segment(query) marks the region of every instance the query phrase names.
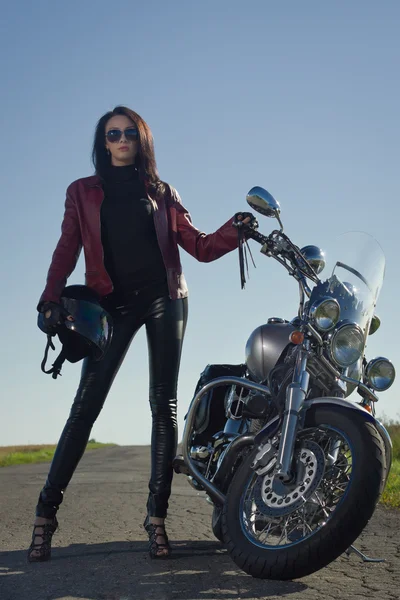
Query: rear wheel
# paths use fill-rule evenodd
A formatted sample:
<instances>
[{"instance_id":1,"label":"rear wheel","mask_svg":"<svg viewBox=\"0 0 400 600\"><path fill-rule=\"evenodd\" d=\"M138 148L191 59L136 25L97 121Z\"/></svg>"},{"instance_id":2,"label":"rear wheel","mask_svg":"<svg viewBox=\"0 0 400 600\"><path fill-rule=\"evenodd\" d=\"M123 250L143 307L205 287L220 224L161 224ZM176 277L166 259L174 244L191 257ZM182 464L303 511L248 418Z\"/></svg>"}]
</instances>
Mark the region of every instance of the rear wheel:
<instances>
[{"instance_id":1,"label":"rear wheel","mask_svg":"<svg viewBox=\"0 0 400 600\"><path fill-rule=\"evenodd\" d=\"M222 512L222 538L235 563L246 572L255 577L287 580L304 576L324 567L346 550L360 534L372 515L380 494L385 468L382 440L372 423L365 420L365 416L354 411L328 407L313 407L307 412L305 427L298 435L294 457L296 465L297 480L286 486L274 479L276 452L273 445L262 465L254 462L260 450L259 446L250 453L233 477Z\"/></svg>"}]
</instances>

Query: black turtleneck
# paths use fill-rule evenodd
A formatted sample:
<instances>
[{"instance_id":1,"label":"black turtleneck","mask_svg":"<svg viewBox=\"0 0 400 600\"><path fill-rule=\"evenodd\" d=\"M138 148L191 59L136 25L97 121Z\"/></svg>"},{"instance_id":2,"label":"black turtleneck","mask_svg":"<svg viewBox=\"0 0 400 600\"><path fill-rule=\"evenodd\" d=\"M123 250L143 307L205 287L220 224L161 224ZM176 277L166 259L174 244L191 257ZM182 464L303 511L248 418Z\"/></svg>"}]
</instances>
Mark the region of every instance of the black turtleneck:
<instances>
[{"instance_id":1,"label":"black turtleneck","mask_svg":"<svg viewBox=\"0 0 400 600\"><path fill-rule=\"evenodd\" d=\"M101 209L102 240L104 249L104 258L105 266L114 284L115 295L122 300L135 291L155 287L164 293L167 291L166 278L166 271L157 239L154 225L151 202L147 197L144 186L139 180L138 173L134 166L112 167L104 180L104 199Z\"/></svg>"}]
</instances>

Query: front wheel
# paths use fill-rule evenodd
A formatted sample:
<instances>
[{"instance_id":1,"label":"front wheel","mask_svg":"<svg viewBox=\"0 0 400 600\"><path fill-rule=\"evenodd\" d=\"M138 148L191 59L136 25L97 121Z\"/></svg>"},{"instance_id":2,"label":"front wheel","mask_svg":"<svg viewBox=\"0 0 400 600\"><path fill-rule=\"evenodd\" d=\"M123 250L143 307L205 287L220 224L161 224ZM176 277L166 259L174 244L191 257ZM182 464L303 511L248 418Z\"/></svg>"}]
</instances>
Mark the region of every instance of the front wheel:
<instances>
[{"instance_id":1,"label":"front wheel","mask_svg":"<svg viewBox=\"0 0 400 600\"><path fill-rule=\"evenodd\" d=\"M385 470L384 449L378 432L362 413L327 406L309 408L304 428L298 433L294 455L297 476L295 481L286 486L274 479L274 445L269 452L267 464L257 465L255 459L261 447L254 449L241 465L232 480L222 512L222 537L231 557L240 568L254 577L286 580L302 577L318 570L330 563L346 550L362 532L373 513L381 491Z\"/></svg>"},{"instance_id":2,"label":"front wheel","mask_svg":"<svg viewBox=\"0 0 400 600\"><path fill-rule=\"evenodd\" d=\"M223 541L222 530L222 520L221 522L222 514L222 508L219 506L214 506L213 510L212 519L212 530L215 536L218 540L222 542Z\"/></svg>"}]
</instances>

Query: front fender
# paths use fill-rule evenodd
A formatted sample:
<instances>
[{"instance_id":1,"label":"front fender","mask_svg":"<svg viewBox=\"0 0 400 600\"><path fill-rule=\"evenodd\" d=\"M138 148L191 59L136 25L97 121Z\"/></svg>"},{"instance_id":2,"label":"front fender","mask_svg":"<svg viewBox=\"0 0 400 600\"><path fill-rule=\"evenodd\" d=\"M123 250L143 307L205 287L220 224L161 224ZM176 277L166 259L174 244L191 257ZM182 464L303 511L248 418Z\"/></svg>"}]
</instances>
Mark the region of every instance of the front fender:
<instances>
[{"instance_id":1,"label":"front fender","mask_svg":"<svg viewBox=\"0 0 400 600\"><path fill-rule=\"evenodd\" d=\"M323 397L304 401L303 410L307 410L313 406L327 406L341 408L350 411L357 411L362 414L366 421L372 423L379 433L382 439L385 448L386 470L386 482L391 468L393 452L391 439L389 433L381 422L360 405L345 399L334 397ZM281 426L281 418L277 416L264 426L258 433L255 438L254 443L256 445L263 442L266 436L271 437L277 433Z\"/></svg>"},{"instance_id":2,"label":"front fender","mask_svg":"<svg viewBox=\"0 0 400 600\"><path fill-rule=\"evenodd\" d=\"M383 424L363 407L348 400L335 397L325 397L321 398L317 398L305 401L303 406L305 410L309 409L312 406L336 406L344 408L347 410L362 412L365 420L371 422L377 430L381 437L385 447L386 469L386 483L392 463L393 450L392 443L390 436Z\"/></svg>"},{"instance_id":3,"label":"front fender","mask_svg":"<svg viewBox=\"0 0 400 600\"><path fill-rule=\"evenodd\" d=\"M362 407L347 400L335 397L324 397L322 398L317 398L305 401L302 410L306 411L314 405L318 405L322 406L327 405L334 405L343 407L349 410L356 410L362 412L367 420L374 424L378 421L369 412ZM282 423L282 416L275 416L272 420L267 423L257 434L254 441L255 444L259 443L267 437L271 437L279 431Z\"/></svg>"},{"instance_id":4,"label":"front fender","mask_svg":"<svg viewBox=\"0 0 400 600\"><path fill-rule=\"evenodd\" d=\"M303 410L306 410L315 405L320 406L333 406L340 406L346 409L351 410L355 410L363 413L366 419L370 422L375 423L376 419L372 414L360 405L352 402L346 399L335 397L323 397L319 398L315 398L310 400L306 400L303 405Z\"/></svg>"}]
</instances>

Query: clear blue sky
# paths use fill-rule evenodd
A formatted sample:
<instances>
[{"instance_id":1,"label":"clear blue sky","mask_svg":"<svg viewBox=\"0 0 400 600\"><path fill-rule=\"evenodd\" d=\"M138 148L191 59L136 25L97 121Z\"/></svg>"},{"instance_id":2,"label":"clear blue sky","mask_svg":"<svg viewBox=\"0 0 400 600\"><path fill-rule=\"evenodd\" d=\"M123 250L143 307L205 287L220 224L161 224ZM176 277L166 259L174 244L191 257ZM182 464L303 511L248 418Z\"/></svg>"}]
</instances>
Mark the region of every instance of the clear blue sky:
<instances>
[{"instance_id":1,"label":"clear blue sky","mask_svg":"<svg viewBox=\"0 0 400 600\"><path fill-rule=\"evenodd\" d=\"M59 236L66 188L71 181L91 174L90 151L96 119L117 104L126 104L141 114L153 129L160 176L177 188L197 227L211 233L238 210L246 210L245 194L253 185L265 186L281 203L285 229L298 245L323 244L336 232L358 229L373 233L383 246L387 259L387 273L378 308L384 324L370 341L368 356L387 355L399 366L398 305L399 208L400 3L395 0L310 1L231 0L116 2L70 0L66 2L16 0L3 9L0 38L1 74L1 225L2 317L0 427L0 444L54 442L59 438L78 385L80 366L65 363L63 377L55 381L39 371L46 337L36 328L36 303L42 291L51 256ZM293 318L297 308L297 287L278 264L261 256L253 242L256 265L245 291L240 291L237 253L231 254L212 264L200 264L182 251L181 256L190 291L190 310L179 384L180 428L201 369L211 362L243 362L245 341L253 329L272 315ZM97 439L125 444L147 444L150 439L146 337L143 331L135 339L92 434ZM380 397L379 412L394 417L399 414L398 383ZM82 258L69 283L83 283L84 264ZM274 222L260 217L261 230L268 234Z\"/></svg>"}]
</instances>

